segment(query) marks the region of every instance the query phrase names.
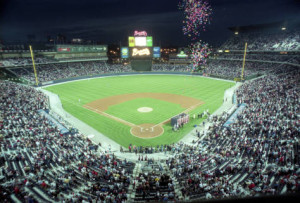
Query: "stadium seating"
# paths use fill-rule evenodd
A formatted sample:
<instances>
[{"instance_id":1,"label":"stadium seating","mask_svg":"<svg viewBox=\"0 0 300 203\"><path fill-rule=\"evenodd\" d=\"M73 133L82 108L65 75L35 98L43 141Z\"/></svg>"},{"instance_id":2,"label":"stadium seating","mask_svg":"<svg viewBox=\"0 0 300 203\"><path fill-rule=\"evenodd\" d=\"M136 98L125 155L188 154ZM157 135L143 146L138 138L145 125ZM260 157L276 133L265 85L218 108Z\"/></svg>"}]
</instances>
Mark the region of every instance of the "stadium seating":
<instances>
[{"instance_id":1,"label":"stadium seating","mask_svg":"<svg viewBox=\"0 0 300 203\"><path fill-rule=\"evenodd\" d=\"M298 31L300 30L296 31L286 32L286 31L279 33L268 33L264 32L250 33L241 33L238 35L236 35L225 42L221 47L223 49L239 50L243 50L246 42L248 43L248 49L251 50L257 50L280 51L284 51L299 50L300 48L300 31Z\"/></svg>"},{"instance_id":2,"label":"stadium seating","mask_svg":"<svg viewBox=\"0 0 300 203\"><path fill-rule=\"evenodd\" d=\"M300 192L300 148L299 97L300 87L299 83L300 71L298 66L300 62L299 56L292 56L269 53L267 54L248 54L244 77L263 76L243 83L235 92L237 105L246 104L244 110L228 128L223 126L231 115L225 112L217 116L209 116L207 121L210 126L208 130L197 134L197 139L191 143L180 142L170 145L165 145L142 148L133 146L129 153L135 153L143 158L133 162L116 156L108 150L104 151L61 117L49 109L48 98L40 91L32 87L0 80L0 141L1 145L0 168L0 194L1 202L134 202L157 201L197 201L202 200L291 194ZM99 61L71 62L65 63L43 58L36 58L39 82L113 73L122 73L131 72L130 65L110 64ZM222 48L235 49L243 49L244 41L249 41L249 50L286 50L300 50L300 36L297 32L272 35L250 34L236 36L225 43ZM239 54L221 54L216 58L211 58L204 71L205 75L230 79L241 76L241 62L243 55ZM32 83L36 80L29 59L2 59L1 66ZM156 72L192 72L192 65L153 64L152 70ZM44 116L37 112L42 109L47 112L62 125L70 131L64 134ZM147 154L157 153L170 155L168 159L160 162L145 158Z\"/></svg>"},{"instance_id":3,"label":"stadium seating","mask_svg":"<svg viewBox=\"0 0 300 203\"><path fill-rule=\"evenodd\" d=\"M237 90L237 96L239 103L246 103L247 107L234 123L228 128L223 128L222 124L226 121L221 118L215 118L213 122L213 127L209 130L208 135L195 146L185 147L183 152L178 154L179 155L168 164L182 186L182 193L190 199L206 199L215 198L220 199L228 197L241 197L262 195L290 193L299 192L299 160L299 130L299 118L296 113L299 106L299 81L300 71L296 68L285 69L285 75L274 74L244 84Z\"/></svg>"},{"instance_id":4,"label":"stadium seating","mask_svg":"<svg viewBox=\"0 0 300 203\"><path fill-rule=\"evenodd\" d=\"M237 90L237 99L239 103L246 103L247 107L237 121L228 128L221 128L229 115L214 116L209 120L212 124L206 136L194 145L189 146L182 143L169 148L168 153L176 154L175 158L165 161L170 171L164 175L160 173L150 174L140 173L135 179L135 201L142 201L171 201L181 197L175 192L174 181L179 183L180 192L185 199L203 199L276 194L299 191L299 142L299 125L297 111L299 107L299 83L300 71L290 66L275 69L271 75L244 84ZM88 201L92 199L121 201L128 199L128 188L132 181L134 163L119 159L110 154L104 152L96 153L98 147L75 130L68 135L63 135L36 111L40 109L48 110L48 102L46 97L40 92L31 87L4 81L1 81L1 93L0 97L1 107L0 112L3 122L0 126L2 137L1 148L2 152L0 163L2 167L1 174L1 196L8 201L27 201L32 200L45 202L49 201L70 200L77 202Z\"/></svg>"},{"instance_id":5,"label":"stadium seating","mask_svg":"<svg viewBox=\"0 0 300 203\"><path fill-rule=\"evenodd\" d=\"M63 200L76 202L87 201L94 199L106 199L106 201L114 200L119 203L127 198L127 191L134 166L134 163L118 159L113 155L98 151L98 145L93 144L88 139L84 139L82 135L76 131L68 135L62 135L56 127L51 125L51 123L37 112L38 109L48 109L48 102L46 97L40 92L31 87L21 85L9 82L1 81L0 86L1 93L0 98L1 105L0 114L4 121L0 126L0 134L2 135L1 148L1 184L4 188L1 192L2 200L29 202L33 200L40 202L58 201Z\"/></svg>"}]
</instances>

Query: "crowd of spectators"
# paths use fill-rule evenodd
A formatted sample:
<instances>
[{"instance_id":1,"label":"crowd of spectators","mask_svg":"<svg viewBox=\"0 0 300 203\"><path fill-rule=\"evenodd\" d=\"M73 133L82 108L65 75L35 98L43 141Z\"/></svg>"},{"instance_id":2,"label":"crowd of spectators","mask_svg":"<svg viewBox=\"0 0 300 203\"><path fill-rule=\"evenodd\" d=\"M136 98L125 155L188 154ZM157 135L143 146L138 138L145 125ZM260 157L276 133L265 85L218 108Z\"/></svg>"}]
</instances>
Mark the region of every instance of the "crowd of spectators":
<instances>
[{"instance_id":1,"label":"crowd of spectators","mask_svg":"<svg viewBox=\"0 0 300 203\"><path fill-rule=\"evenodd\" d=\"M130 65L114 64L109 64L102 61L91 61L71 62L51 63L45 64L45 58L38 58L42 63L37 65L36 68L39 82L46 82L61 79L75 78L77 77L116 73L133 72ZM246 63L245 65L244 78L251 76L256 76L264 74L277 67L279 63L288 62L298 64L299 62L299 57L295 56L270 54L248 54ZM210 58L204 71L205 74L214 77L220 77L228 79L233 79L236 77L240 77L241 73L243 55L239 54L222 54L216 58ZM35 77L33 69L31 66L26 66L26 64L31 63L29 59L10 59L5 62L9 61L10 65L15 64L19 65L24 64L24 66L12 67L8 69L19 77L23 78L31 83L35 83ZM192 72L193 70L192 64L188 65L170 64L152 64L152 72ZM258 60L256 61L250 61L252 60Z\"/></svg>"},{"instance_id":2,"label":"crowd of spectators","mask_svg":"<svg viewBox=\"0 0 300 203\"><path fill-rule=\"evenodd\" d=\"M152 71L156 71L169 72L191 72L192 70L192 65L187 65L171 64L153 64L152 69Z\"/></svg>"},{"instance_id":3,"label":"crowd of spectators","mask_svg":"<svg viewBox=\"0 0 300 203\"><path fill-rule=\"evenodd\" d=\"M118 73L133 72L130 65L116 64L108 64L104 62L100 61L90 61L86 62L73 62L63 63L41 64L36 66L38 78L39 82L45 82L60 79L72 78L76 77L98 75L110 73ZM151 71L174 72L190 72L192 69L190 65L181 65L159 64L154 64ZM21 77L31 82L35 82L35 78L33 68L29 66L27 67L25 66L23 67L10 68L10 70L20 77Z\"/></svg>"},{"instance_id":4,"label":"crowd of spectators","mask_svg":"<svg viewBox=\"0 0 300 203\"><path fill-rule=\"evenodd\" d=\"M224 43L221 48L225 49L238 50L243 50L246 42L248 43L248 50L254 50L283 51L300 50L300 31L289 32L287 31L283 31L280 33L270 33L272 32L267 33L263 32L251 33L240 33L231 38Z\"/></svg>"},{"instance_id":5,"label":"crowd of spectators","mask_svg":"<svg viewBox=\"0 0 300 203\"><path fill-rule=\"evenodd\" d=\"M263 75L284 67L285 63L291 63L296 65L299 64L300 59L299 55L292 55L294 56L288 55L258 54L248 54L246 58L244 73L244 78ZM242 72L243 59L243 55L239 54L223 54L216 58L211 58L208 62L207 66L203 73L213 77L220 77L228 79L233 79L236 77L240 77Z\"/></svg>"},{"instance_id":6,"label":"crowd of spectators","mask_svg":"<svg viewBox=\"0 0 300 203\"><path fill-rule=\"evenodd\" d=\"M135 201L141 201L146 202L144 201L150 202L148 201L165 202L171 202L175 200L176 196L175 197L174 184L172 178L167 174L161 173L160 171L152 170L151 172L147 172L141 173L136 177L134 182L134 186L136 190L135 199Z\"/></svg>"},{"instance_id":7,"label":"crowd of spectators","mask_svg":"<svg viewBox=\"0 0 300 203\"><path fill-rule=\"evenodd\" d=\"M45 202L49 200L71 202L90 202L94 200L101 202L123 202L128 200L129 185L133 184L136 194L135 201L175 201L178 197L175 191L174 180L179 181L180 191L184 197L191 199L220 199L230 197L240 197L283 194L300 192L300 156L299 129L300 93L300 69L287 64L276 66L271 63L262 63L248 62L246 66L245 77L260 73L268 73L268 75L252 81L245 82L236 92L238 104L246 103L246 107L233 124L226 128L222 126L230 115L224 113L219 116L211 116L209 119L211 126L208 131L197 134L200 139L191 146L181 142L170 145L161 145L147 148L131 146L130 151L137 153L149 154L157 152L172 153L176 156L165 161L171 173L163 173L156 171L149 173L141 173L133 179L133 169L135 164L124 159L118 159L114 154L99 150L99 146L91 142L75 129L70 129L70 133L62 134L58 128L36 111L43 109L48 111L48 99L43 93L31 87L5 81L0 81L0 133L1 137L0 176L0 197L3 202L10 202L18 199L23 202ZM58 63L47 65L39 65L38 70L40 81L47 81L56 79L108 73L127 72L131 71L130 67L118 64L112 65L94 61L92 62ZM206 69L206 74L232 78L240 76L241 68L241 61L221 60L211 60ZM184 65L154 64L153 71L171 71L190 72L192 67ZM10 69L28 80L35 81L32 69L23 67ZM65 125L64 120L52 112L53 117ZM293 63L299 62L299 58L293 58Z\"/></svg>"},{"instance_id":8,"label":"crowd of spectators","mask_svg":"<svg viewBox=\"0 0 300 203\"><path fill-rule=\"evenodd\" d=\"M240 77L242 72L242 61L230 60L221 60L223 59L218 60L214 59L216 60L209 60L207 66L204 71L205 74L214 77L220 77L228 79L233 79L236 77ZM273 69L275 65L271 63L263 63L251 62L247 62L245 65L244 74L244 78L255 75L263 74L267 71Z\"/></svg>"},{"instance_id":9,"label":"crowd of spectators","mask_svg":"<svg viewBox=\"0 0 300 203\"><path fill-rule=\"evenodd\" d=\"M48 111L48 99L43 93L31 87L5 81L0 81L0 113L1 117L0 128L1 139L0 176L1 189L0 193L2 202L9 202L18 200L22 202L49 202L49 200L67 202L91 202L92 199L104 202L124 202L127 198L128 187L131 180L134 163L116 158L113 154L100 151L98 145L94 144L75 129L70 129L69 133L64 134L52 123L45 117L36 111L43 109Z\"/></svg>"},{"instance_id":10,"label":"crowd of spectators","mask_svg":"<svg viewBox=\"0 0 300 203\"><path fill-rule=\"evenodd\" d=\"M288 55L270 54L247 54L246 57L247 62L249 60L267 61L281 62L285 62L291 60L291 58L294 58L295 56ZM243 54L222 54L217 57L220 59L234 59L243 60L244 56Z\"/></svg>"},{"instance_id":11,"label":"crowd of spectators","mask_svg":"<svg viewBox=\"0 0 300 203\"><path fill-rule=\"evenodd\" d=\"M300 192L300 171L299 166L300 162L299 155L300 150L299 115L300 106L299 99L300 85L299 81L300 75L300 70L296 68L290 67L289 69L283 68L284 74L277 73L252 81L244 83L236 92L239 105L244 102L247 106L237 118L237 120L227 128L222 127L227 118L227 114L212 117L212 125L208 131L206 137L193 146L184 146L178 156L166 161L174 175L180 183L182 187L182 194L191 199L195 198L212 199L210 198L219 199L230 197L241 197L267 195L275 195Z\"/></svg>"},{"instance_id":12,"label":"crowd of spectators","mask_svg":"<svg viewBox=\"0 0 300 203\"><path fill-rule=\"evenodd\" d=\"M32 59L30 58L10 58L6 59L0 60L0 68L1 66L3 67L18 66L22 66L31 65L32 63ZM54 62L58 62L54 59L43 57L36 57L35 60L35 64L42 64Z\"/></svg>"},{"instance_id":13,"label":"crowd of spectators","mask_svg":"<svg viewBox=\"0 0 300 203\"><path fill-rule=\"evenodd\" d=\"M128 72L131 70L128 66L120 64L115 64L109 65L103 62L99 61L91 61L87 62L83 62L63 63L56 63L44 65L38 65L37 70L38 80L41 82L45 82L60 79L72 78L76 77L97 75L109 73L113 73ZM32 67L20 67L16 68L11 68L9 69L21 77L33 83L35 80L33 69Z\"/></svg>"}]
</instances>

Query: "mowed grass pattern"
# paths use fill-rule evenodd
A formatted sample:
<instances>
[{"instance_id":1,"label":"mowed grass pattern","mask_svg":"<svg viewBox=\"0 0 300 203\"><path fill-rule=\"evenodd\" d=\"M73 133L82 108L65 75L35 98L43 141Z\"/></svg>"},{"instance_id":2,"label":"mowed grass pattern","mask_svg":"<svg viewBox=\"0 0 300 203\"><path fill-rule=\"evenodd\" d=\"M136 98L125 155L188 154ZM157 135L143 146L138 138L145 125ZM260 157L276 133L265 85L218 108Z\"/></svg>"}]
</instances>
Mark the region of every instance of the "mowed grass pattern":
<instances>
[{"instance_id":1,"label":"mowed grass pattern","mask_svg":"<svg viewBox=\"0 0 300 203\"><path fill-rule=\"evenodd\" d=\"M119 104L110 106L105 112L109 114L127 121L137 125L148 123L153 124L157 124L162 122L173 116L178 114L186 110L179 105L181 104L176 104L156 99L150 98L139 98L135 99ZM145 113L140 113L137 109L141 107L149 107L153 109L153 111Z\"/></svg>"},{"instance_id":2,"label":"mowed grass pattern","mask_svg":"<svg viewBox=\"0 0 300 203\"><path fill-rule=\"evenodd\" d=\"M131 76L123 76L109 77L78 81L47 87L45 89L59 95L65 110L116 142L126 147L131 144L142 146L155 146L158 144L171 144L178 141L192 129L194 125L202 123L202 119L193 119L179 131L173 132L170 125L164 125L165 132L162 136L151 139L143 139L130 135L130 127L98 114L83 107L83 105L98 99L104 98L115 95L150 92L155 93L164 93L177 94L195 98L201 100L206 103L190 112L191 118L193 114L202 113L206 108L212 113L221 106L225 90L233 86L235 82L230 82L194 76L160 75L133 75ZM133 110L123 109L120 115L124 120L131 120L132 115L129 112ZM155 119L164 120L163 116L160 118L153 118L154 123ZM177 112L170 109L170 115ZM170 106L175 105L170 103ZM127 114L129 116L125 119Z\"/></svg>"}]
</instances>

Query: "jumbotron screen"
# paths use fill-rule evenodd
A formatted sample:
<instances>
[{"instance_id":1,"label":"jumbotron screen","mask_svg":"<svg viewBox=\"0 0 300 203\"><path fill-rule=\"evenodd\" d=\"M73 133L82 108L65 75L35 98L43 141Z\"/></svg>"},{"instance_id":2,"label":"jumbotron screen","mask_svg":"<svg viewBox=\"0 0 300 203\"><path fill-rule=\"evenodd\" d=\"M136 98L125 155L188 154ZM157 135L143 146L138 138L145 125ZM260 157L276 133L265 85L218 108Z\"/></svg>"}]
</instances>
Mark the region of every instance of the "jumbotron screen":
<instances>
[{"instance_id":1,"label":"jumbotron screen","mask_svg":"<svg viewBox=\"0 0 300 203\"><path fill-rule=\"evenodd\" d=\"M146 38L147 37L135 37L135 46L145 47L147 43Z\"/></svg>"},{"instance_id":2,"label":"jumbotron screen","mask_svg":"<svg viewBox=\"0 0 300 203\"><path fill-rule=\"evenodd\" d=\"M152 47L153 45L153 40L152 36L130 36L129 39L129 47Z\"/></svg>"}]
</instances>

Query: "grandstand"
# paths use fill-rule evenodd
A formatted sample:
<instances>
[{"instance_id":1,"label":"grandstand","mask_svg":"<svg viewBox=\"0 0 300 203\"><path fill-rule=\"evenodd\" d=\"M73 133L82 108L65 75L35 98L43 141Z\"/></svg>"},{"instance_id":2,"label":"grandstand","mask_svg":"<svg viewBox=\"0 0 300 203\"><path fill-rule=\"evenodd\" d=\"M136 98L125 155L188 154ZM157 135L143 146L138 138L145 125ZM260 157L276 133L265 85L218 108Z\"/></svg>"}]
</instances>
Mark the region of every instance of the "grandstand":
<instances>
[{"instance_id":1,"label":"grandstand","mask_svg":"<svg viewBox=\"0 0 300 203\"><path fill-rule=\"evenodd\" d=\"M249 42L249 48L244 75L246 82L238 83L224 93L233 92L225 96L221 108L204 116L202 120L194 118L198 124L180 141L172 144L152 145L148 147L129 145L128 149L107 137L102 139L100 143L95 141L90 133L95 131L82 130L83 122L74 123L75 118L61 107L59 112L51 103L52 99L41 87L71 81L109 76L142 74L131 69L130 65L110 64L107 60L106 50L96 51L89 48L83 51L76 46L62 45L49 52L35 52L35 59L39 84L37 86L29 53L0 52L0 122L1 152L0 163L1 201L8 202L161 202L185 202L211 200L233 200L237 198L270 197L294 194L298 195L300 191L300 151L299 134L300 124L299 120L300 98L300 32L268 33L253 33L252 29L240 28L239 35L229 39L211 55L207 66L194 74L188 60L178 64L175 55L172 63L162 63L152 64L152 72L142 73L148 75L157 74L193 76L200 78L214 78L229 80L240 77L244 42ZM58 95L56 105L61 105Z\"/></svg>"}]
</instances>

